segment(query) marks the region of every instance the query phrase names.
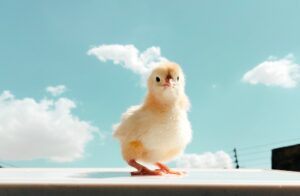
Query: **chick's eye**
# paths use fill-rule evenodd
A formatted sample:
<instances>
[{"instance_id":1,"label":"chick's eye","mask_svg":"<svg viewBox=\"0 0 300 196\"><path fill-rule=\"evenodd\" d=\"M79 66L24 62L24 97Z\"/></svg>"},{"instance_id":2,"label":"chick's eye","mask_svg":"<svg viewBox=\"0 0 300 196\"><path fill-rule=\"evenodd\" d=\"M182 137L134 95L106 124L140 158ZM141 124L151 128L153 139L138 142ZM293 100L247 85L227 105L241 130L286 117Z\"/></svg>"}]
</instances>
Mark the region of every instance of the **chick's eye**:
<instances>
[{"instance_id":1,"label":"chick's eye","mask_svg":"<svg viewBox=\"0 0 300 196\"><path fill-rule=\"evenodd\" d=\"M156 77L156 81L159 82L160 82L160 78L158 77Z\"/></svg>"},{"instance_id":2,"label":"chick's eye","mask_svg":"<svg viewBox=\"0 0 300 196\"><path fill-rule=\"evenodd\" d=\"M179 81L179 76L177 76L177 81Z\"/></svg>"}]
</instances>

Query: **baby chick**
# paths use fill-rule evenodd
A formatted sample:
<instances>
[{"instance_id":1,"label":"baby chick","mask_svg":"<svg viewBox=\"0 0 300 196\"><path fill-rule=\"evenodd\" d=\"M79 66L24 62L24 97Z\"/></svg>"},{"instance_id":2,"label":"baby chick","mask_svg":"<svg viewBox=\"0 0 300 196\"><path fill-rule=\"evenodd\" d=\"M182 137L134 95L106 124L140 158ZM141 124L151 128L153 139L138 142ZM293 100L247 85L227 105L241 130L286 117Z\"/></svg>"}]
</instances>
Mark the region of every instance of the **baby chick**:
<instances>
[{"instance_id":1,"label":"baby chick","mask_svg":"<svg viewBox=\"0 0 300 196\"><path fill-rule=\"evenodd\" d=\"M182 174L181 172L173 171L162 163L172 160L183 152L187 144L191 141L192 133L190 124L187 116L187 112L190 104L184 90L185 82L184 76L180 66L174 63L168 62L160 65L154 69L148 79L148 92L143 104L131 107L122 115L121 122L115 128L114 136L120 141L123 158L130 165L138 170L130 173L133 175L162 175L163 173L170 174ZM157 165L159 169L155 170L151 170L136 161Z\"/></svg>"}]
</instances>

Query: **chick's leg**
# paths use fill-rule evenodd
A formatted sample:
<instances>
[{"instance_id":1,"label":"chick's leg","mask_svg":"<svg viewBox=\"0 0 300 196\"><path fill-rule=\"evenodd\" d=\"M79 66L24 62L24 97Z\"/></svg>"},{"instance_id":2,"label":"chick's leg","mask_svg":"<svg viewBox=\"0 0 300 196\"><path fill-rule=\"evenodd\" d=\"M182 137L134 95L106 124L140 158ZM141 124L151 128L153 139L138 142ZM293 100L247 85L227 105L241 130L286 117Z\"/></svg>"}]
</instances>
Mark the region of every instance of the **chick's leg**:
<instances>
[{"instance_id":1,"label":"chick's leg","mask_svg":"<svg viewBox=\"0 0 300 196\"><path fill-rule=\"evenodd\" d=\"M135 161L136 160L132 159L128 161L128 164L133 167L137 169L139 171L131 172L132 177L133 176L138 175L162 175L162 172L160 171L155 171L151 170Z\"/></svg>"},{"instance_id":2,"label":"chick's leg","mask_svg":"<svg viewBox=\"0 0 300 196\"><path fill-rule=\"evenodd\" d=\"M159 170L156 171L161 171L167 174L172 174L181 175L185 174L185 172L175 171L170 169L170 168L163 164L158 162L158 163L155 164L159 167Z\"/></svg>"}]
</instances>

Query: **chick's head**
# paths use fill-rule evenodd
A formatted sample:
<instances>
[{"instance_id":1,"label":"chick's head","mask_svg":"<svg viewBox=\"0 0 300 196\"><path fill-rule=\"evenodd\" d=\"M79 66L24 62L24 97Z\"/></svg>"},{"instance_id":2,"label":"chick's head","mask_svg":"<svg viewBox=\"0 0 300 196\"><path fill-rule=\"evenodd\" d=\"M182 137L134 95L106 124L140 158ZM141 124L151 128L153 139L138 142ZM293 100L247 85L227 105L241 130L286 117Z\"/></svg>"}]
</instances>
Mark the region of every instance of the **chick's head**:
<instances>
[{"instance_id":1,"label":"chick's head","mask_svg":"<svg viewBox=\"0 0 300 196\"><path fill-rule=\"evenodd\" d=\"M148 79L148 87L149 93L153 94L156 98L163 100L170 101L176 101L183 93L184 95L184 86L185 84L184 75L179 65L174 63L168 62L160 65L154 69Z\"/></svg>"}]
</instances>

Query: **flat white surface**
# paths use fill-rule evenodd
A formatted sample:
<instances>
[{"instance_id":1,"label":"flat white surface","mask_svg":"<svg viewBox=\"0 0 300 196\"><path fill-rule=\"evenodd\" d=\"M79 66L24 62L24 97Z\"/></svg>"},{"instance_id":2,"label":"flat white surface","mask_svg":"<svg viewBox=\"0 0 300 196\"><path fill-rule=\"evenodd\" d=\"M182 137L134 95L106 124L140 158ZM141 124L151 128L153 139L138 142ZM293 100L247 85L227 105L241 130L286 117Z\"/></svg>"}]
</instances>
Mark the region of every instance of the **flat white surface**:
<instances>
[{"instance_id":1,"label":"flat white surface","mask_svg":"<svg viewBox=\"0 0 300 196\"><path fill-rule=\"evenodd\" d=\"M86 169L82 168L78 169L67 169L63 168L57 169L30 169L0 168L0 185L32 184L40 185L44 184L48 185L52 184L61 185L105 185L151 185L184 186L189 185L193 186L212 185L227 185L242 186L247 185L264 186L268 185L285 186L300 186L300 172L295 172L272 170L248 170L244 169L234 170L186 170L187 174L182 176L171 175L159 176L139 176L131 177L128 171L134 171L131 169L102 168Z\"/></svg>"}]
</instances>

